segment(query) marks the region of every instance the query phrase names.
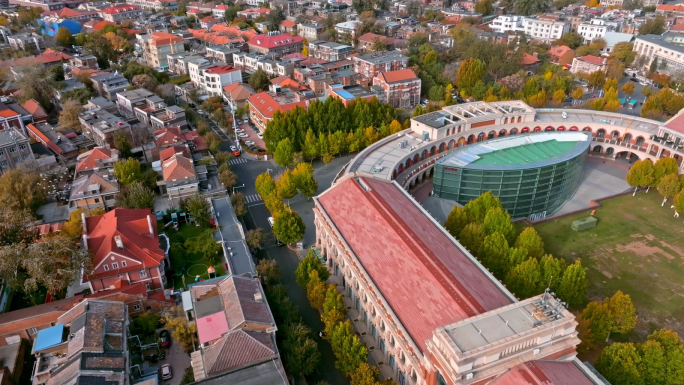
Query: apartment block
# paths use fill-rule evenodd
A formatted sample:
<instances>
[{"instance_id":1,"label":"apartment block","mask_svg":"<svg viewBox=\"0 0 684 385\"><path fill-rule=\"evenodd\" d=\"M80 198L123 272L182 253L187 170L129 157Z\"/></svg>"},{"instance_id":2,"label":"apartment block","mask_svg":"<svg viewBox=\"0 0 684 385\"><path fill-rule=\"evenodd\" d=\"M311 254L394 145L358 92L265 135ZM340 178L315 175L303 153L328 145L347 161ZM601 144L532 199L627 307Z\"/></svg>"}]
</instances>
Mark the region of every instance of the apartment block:
<instances>
[{"instance_id":1,"label":"apartment block","mask_svg":"<svg viewBox=\"0 0 684 385\"><path fill-rule=\"evenodd\" d=\"M185 52L183 41L181 37L164 32L156 32L149 34L136 34L137 42L143 53L143 57L149 66L159 69L166 69L169 67L168 62L168 55Z\"/></svg>"},{"instance_id":2,"label":"apartment block","mask_svg":"<svg viewBox=\"0 0 684 385\"><path fill-rule=\"evenodd\" d=\"M399 51L386 51L382 52L376 52L358 56L355 56L351 58L354 64L354 71L365 76L369 79L371 79L383 72L402 70L408 68L408 57L404 56Z\"/></svg>"},{"instance_id":3,"label":"apartment block","mask_svg":"<svg viewBox=\"0 0 684 385\"><path fill-rule=\"evenodd\" d=\"M335 61L344 59L350 56L354 50L352 46L340 44L339 43L317 40L309 43L308 47L309 51L309 56L318 59L326 61Z\"/></svg>"},{"instance_id":4,"label":"apartment block","mask_svg":"<svg viewBox=\"0 0 684 385\"><path fill-rule=\"evenodd\" d=\"M525 33L528 37L548 43L561 38L564 34L568 32L570 28L570 23L558 16L554 15L546 15L538 17L526 17L523 22L525 29Z\"/></svg>"},{"instance_id":5,"label":"apartment block","mask_svg":"<svg viewBox=\"0 0 684 385\"><path fill-rule=\"evenodd\" d=\"M17 168L24 162L30 161L34 160L34 156L30 146L30 141L23 133L11 127L0 131L0 175L5 171Z\"/></svg>"},{"instance_id":6,"label":"apartment block","mask_svg":"<svg viewBox=\"0 0 684 385\"><path fill-rule=\"evenodd\" d=\"M399 108L412 108L420 103L421 89L421 79L416 75L412 69L384 72L376 76L373 80L373 86L381 88L384 95L384 102Z\"/></svg>"}]
</instances>

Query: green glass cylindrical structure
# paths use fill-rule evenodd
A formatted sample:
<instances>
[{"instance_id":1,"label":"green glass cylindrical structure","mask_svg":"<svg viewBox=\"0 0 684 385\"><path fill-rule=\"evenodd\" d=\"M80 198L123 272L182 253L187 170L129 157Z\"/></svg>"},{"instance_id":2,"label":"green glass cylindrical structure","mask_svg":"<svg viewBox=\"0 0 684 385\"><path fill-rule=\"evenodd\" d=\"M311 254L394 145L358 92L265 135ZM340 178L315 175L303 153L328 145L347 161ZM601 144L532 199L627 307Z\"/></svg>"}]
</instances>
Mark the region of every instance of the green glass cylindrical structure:
<instances>
[{"instance_id":1,"label":"green glass cylindrical structure","mask_svg":"<svg viewBox=\"0 0 684 385\"><path fill-rule=\"evenodd\" d=\"M581 182L584 163L591 139L587 134L554 132L514 136L490 140L461 148L436 163L433 181L433 194L441 198L455 201L463 205L489 191L499 198L503 206L514 219L529 217L536 219L551 215L572 197ZM576 135L571 139L581 139L558 143L557 139L568 139L567 134ZM514 140L522 144L509 146L505 141ZM526 144L525 136L536 137L534 141Z\"/></svg>"}]
</instances>

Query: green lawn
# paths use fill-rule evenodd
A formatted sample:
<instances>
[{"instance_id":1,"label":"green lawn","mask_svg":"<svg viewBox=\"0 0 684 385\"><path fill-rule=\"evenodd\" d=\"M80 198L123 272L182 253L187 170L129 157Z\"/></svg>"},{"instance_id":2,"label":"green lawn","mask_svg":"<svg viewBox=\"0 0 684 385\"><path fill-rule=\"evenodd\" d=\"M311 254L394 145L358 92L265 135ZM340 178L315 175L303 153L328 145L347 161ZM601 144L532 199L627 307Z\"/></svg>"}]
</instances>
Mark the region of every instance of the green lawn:
<instances>
[{"instance_id":1,"label":"green lawn","mask_svg":"<svg viewBox=\"0 0 684 385\"><path fill-rule=\"evenodd\" d=\"M185 271L185 281L186 285L194 283L197 275L205 279L209 278L207 271L208 267L213 265L216 270L218 276L225 275L225 269L222 262L215 265L208 260L202 257L202 255L194 253L188 253L186 258ZM185 240L197 237L206 229L193 224L189 225L184 224L180 224L178 234L182 235ZM173 281L174 288L178 289L183 287L182 276L169 276L168 278ZM160 232L163 232L171 238L176 232L172 227L162 230L163 226L160 221L159 226ZM178 274L182 268L176 266L171 266Z\"/></svg>"},{"instance_id":2,"label":"green lawn","mask_svg":"<svg viewBox=\"0 0 684 385\"><path fill-rule=\"evenodd\" d=\"M684 336L684 218L674 218L670 202L661 208L662 197L652 188L650 193L639 192L635 197L628 195L602 202L602 207L598 208L595 216L599 221L595 228L579 232L571 231L570 222L588 216L590 211L542 223L534 226L543 238L547 252L571 262L579 258L587 269L587 276L589 283L588 300L602 299L620 289L631 296L638 310L637 338L642 337L654 328L667 327Z\"/></svg>"}]
</instances>

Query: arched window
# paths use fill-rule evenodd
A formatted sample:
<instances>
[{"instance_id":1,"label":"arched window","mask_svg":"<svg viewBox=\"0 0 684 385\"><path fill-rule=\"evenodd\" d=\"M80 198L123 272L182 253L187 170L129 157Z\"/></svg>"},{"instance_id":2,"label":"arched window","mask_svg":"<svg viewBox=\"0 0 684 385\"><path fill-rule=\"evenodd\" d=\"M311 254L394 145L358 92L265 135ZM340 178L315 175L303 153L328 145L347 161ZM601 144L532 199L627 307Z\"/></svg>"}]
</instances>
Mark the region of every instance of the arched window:
<instances>
[{"instance_id":1,"label":"arched window","mask_svg":"<svg viewBox=\"0 0 684 385\"><path fill-rule=\"evenodd\" d=\"M642 146L644 142L644 138L642 137L638 137L636 143L637 146Z\"/></svg>"},{"instance_id":2,"label":"arched window","mask_svg":"<svg viewBox=\"0 0 684 385\"><path fill-rule=\"evenodd\" d=\"M630 134L626 134L623 139L624 142L630 143L632 139L632 135Z\"/></svg>"},{"instance_id":3,"label":"arched window","mask_svg":"<svg viewBox=\"0 0 684 385\"><path fill-rule=\"evenodd\" d=\"M597 137L600 138L604 138L605 136L605 130L603 129L599 129L597 132Z\"/></svg>"}]
</instances>

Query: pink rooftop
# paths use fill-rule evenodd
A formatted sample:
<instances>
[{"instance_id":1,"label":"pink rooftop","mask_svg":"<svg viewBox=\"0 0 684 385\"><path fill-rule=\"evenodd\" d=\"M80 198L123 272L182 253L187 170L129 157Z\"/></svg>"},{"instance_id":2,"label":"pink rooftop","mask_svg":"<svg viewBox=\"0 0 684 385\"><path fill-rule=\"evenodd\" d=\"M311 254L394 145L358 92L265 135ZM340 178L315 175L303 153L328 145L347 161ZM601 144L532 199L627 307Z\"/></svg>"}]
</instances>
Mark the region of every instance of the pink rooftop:
<instances>
[{"instance_id":1,"label":"pink rooftop","mask_svg":"<svg viewBox=\"0 0 684 385\"><path fill-rule=\"evenodd\" d=\"M222 311L217 313L197 319L196 323L200 344L217 340L224 334L228 332L229 330L225 313Z\"/></svg>"}]
</instances>

